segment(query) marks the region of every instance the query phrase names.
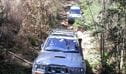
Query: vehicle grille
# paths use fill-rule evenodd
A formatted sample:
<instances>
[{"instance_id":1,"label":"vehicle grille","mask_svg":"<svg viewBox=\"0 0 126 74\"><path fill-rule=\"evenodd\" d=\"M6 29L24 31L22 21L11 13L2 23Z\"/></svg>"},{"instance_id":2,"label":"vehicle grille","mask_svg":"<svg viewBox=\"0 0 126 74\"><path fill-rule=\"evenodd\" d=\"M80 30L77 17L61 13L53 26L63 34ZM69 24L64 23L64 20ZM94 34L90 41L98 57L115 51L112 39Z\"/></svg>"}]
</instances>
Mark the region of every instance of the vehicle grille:
<instances>
[{"instance_id":1,"label":"vehicle grille","mask_svg":"<svg viewBox=\"0 0 126 74\"><path fill-rule=\"evenodd\" d=\"M57 73L64 74L68 74L69 72L67 68L63 66L58 66L52 65L54 66L50 66L46 68L46 72L48 73L52 73L50 74L55 73L53 74Z\"/></svg>"}]
</instances>

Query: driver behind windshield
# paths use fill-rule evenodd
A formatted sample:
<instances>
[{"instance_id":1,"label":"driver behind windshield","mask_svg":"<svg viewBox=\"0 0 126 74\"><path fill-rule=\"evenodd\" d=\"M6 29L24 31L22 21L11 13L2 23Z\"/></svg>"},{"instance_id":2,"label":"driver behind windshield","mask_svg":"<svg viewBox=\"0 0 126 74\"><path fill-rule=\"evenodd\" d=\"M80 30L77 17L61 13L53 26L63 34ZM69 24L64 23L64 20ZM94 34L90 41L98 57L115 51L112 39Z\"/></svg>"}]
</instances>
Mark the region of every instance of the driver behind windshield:
<instances>
[{"instance_id":1,"label":"driver behind windshield","mask_svg":"<svg viewBox=\"0 0 126 74\"><path fill-rule=\"evenodd\" d=\"M55 50L68 51L78 51L79 50L78 47L77 42L75 40L69 39L65 39L61 38L63 39L53 38L49 38L46 45L45 44L45 49L48 50Z\"/></svg>"}]
</instances>

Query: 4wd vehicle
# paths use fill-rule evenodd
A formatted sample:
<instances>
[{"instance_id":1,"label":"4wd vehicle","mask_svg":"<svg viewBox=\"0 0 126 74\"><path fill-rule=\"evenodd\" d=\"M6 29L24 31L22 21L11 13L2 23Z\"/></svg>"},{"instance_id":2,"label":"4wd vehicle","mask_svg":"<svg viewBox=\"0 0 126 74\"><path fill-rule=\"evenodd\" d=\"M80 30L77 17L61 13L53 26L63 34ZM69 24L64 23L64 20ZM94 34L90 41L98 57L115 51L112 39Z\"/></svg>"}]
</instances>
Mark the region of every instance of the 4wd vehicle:
<instances>
[{"instance_id":1,"label":"4wd vehicle","mask_svg":"<svg viewBox=\"0 0 126 74\"><path fill-rule=\"evenodd\" d=\"M42 49L37 58L34 62L32 70L32 74L85 74L86 68L84 60L83 61L81 54L80 56L79 50L80 50L77 38L73 36L72 35L73 35L75 34L67 35L66 36L67 32L64 33L64 34L60 32L58 34L58 30L57 32L51 34L47 39L44 44L44 45L41 46L41 50ZM68 33L70 33L69 31Z\"/></svg>"},{"instance_id":2,"label":"4wd vehicle","mask_svg":"<svg viewBox=\"0 0 126 74\"><path fill-rule=\"evenodd\" d=\"M82 17L82 13L80 7L78 6L71 6L68 12L67 13L68 20L70 18L78 18Z\"/></svg>"}]
</instances>

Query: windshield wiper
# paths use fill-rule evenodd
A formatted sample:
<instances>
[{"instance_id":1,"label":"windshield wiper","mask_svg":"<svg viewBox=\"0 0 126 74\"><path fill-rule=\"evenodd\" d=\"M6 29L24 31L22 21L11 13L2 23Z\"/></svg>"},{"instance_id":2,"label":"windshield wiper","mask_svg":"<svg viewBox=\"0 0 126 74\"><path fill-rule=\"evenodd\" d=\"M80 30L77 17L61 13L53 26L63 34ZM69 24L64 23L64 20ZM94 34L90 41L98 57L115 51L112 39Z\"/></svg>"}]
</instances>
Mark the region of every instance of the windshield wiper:
<instances>
[{"instance_id":1,"label":"windshield wiper","mask_svg":"<svg viewBox=\"0 0 126 74\"><path fill-rule=\"evenodd\" d=\"M45 51L51 51L58 52L62 52L62 50L56 49L48 49Z\"/></svg>"}]
</instances>

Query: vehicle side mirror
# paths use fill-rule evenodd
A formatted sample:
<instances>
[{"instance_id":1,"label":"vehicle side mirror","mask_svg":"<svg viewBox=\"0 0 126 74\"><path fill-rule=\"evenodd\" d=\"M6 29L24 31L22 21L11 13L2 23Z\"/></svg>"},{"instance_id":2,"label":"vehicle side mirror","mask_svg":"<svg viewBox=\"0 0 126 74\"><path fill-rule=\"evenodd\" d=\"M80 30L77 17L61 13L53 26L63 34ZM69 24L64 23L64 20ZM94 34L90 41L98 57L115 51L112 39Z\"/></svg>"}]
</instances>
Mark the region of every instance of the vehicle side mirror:
<instances>
[{"instance_id":1,"label":"vehicle side mirror","mask_svg":"<svg viewBox=\"0 0 126 74\"><path fill-rule=\"evenodd\" d=\"M84 12L81 12L81 14L84 14Z\"/></svg>"},{"instance_id":2,"label":"vehicle side mirror","mask_svg":"<svg viewBox=\"0 0 126 74\"><path fill-rule=\"evenodd\" d=\"M65 14L69 15L71 13L69 11Z\"/></svg>"}]
</instances>

